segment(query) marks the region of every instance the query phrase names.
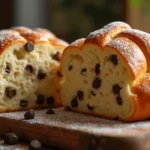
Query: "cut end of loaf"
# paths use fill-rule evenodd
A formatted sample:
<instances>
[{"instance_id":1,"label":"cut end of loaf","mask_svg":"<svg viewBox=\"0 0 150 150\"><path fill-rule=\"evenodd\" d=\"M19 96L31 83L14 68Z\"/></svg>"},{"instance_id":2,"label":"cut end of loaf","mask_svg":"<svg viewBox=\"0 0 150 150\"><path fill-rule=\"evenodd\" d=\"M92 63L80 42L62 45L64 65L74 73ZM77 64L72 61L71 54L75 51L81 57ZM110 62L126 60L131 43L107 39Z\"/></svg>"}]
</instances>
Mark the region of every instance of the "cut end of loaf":
<instances>
[{"instance_id":1,"label":"cut end of loaf","mask_svg":"<svg viewBox=\"0 0 150 150\"><path fill-rule=\"evenodd\" d=\"M5 37L1 40L1 44L5 45L1 49L0 70L1 74L0 75L0 85L1 83L0 90L0 112L22 110L33 108L56 107L60 106L59 85L60 76L58 75L61 56L62 51L66 44L62 42L62 47L56 45L52 45L46 35L39 33L36 31L28 30L27 32L26 28L17 28L12 29L9 31L15 31L15 35L13 32L6 33L0 33L0 37ZM7 37L11 36L16 37L16 39L9 39L12 43L7 42ZM56 37L54 37L53 41L57 41ZM47 38L44 42L42 37ZM54 43L59 43L60 39L58 41ZM18 40L22 39L22 41Z\"/></svg>"},{"instance_id":2,"label":"cut end of loaf","mask_svg":"<svg viewBox=\"0 0 150 150\"><path fill-rule=\"evenodd\" d=\"M147 68L147 61L145 56L140 45L132 39L125 36L116 36L128 30L132 30L130 26L125 23L119 22L114 22L107 25L103 28L89 34L86 39L82 40L82 39L77 40L64 50L62 57L60 70L63 76L61 83L61 95L62 103L65 108L69 108L74 111L79 112L100 116L113 119L118 118L118 119L126 122L146 119L149 115L145 113L139 114L144 109L142 108L146 109L145 112L148 112L146 105L149 103L147 98L142 104L141 98L135 89L135 84L140 82L139 81L146 72Z\"/></svg>"}]
</instances>

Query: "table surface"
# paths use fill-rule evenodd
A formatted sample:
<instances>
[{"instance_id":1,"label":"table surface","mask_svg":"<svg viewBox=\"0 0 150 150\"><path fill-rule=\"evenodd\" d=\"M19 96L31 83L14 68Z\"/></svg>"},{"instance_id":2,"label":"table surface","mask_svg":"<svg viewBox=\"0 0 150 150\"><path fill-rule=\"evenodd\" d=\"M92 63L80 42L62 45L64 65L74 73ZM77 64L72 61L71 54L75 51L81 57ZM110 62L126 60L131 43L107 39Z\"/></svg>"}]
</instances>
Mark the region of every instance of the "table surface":
<instances>
[{"instance_id":1,"label":"table surface","mask_svg":"<svg viewBox=\"0 0 150 150\"><path fill-rule=\"evenodd\" d=\"M91 147L97 147L97 149L110 150L111 147L116 150L120 150L120 148L123 150L150 150L150 120L136 122L130 123L126 123L115 120L110 120L78 113L67 111L62 108L54 108L55 114L46 114L47 109L35 110L35 118L30 120L25 120L24 115L25 111L17 112L13 112L0 114L0 135L3 136L7 133L12 132L19 136L20 141L27 141L28 143L19 143L14 146L22 147L19 149L28 149L28 145L31 140L35 139L39 140L42 144L47 146L49 150L56 149L50 146L74 150L81 150L86 149L91 150ZM6 150L11 148L11 146L6 145L2 142L0 146Z\"/></svg>"},{"instance_id":2,"label":"table surface","mask_svg":"<svg viewBox=\"0 0 150 150\"><path fill-rule=\"evenodd\" d=\"M0 150L29 150L29 144L31 143L19 141L18 143L14 145L10 145L4 144L4 137L0 137ZM51 146L46 146L42 145L42 150L65 150L63 149L55 148Z\"/></svg>"}]
</instances>

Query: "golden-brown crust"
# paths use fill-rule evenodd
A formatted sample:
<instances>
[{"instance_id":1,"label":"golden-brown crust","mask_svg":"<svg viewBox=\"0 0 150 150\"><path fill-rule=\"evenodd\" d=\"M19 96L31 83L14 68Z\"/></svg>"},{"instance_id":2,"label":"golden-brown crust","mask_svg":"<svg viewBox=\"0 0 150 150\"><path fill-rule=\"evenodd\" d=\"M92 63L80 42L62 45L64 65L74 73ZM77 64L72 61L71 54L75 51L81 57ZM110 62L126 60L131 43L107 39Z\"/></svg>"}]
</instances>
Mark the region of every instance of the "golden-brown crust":
<instances>
[{"instance_id":1,"label":"golden-brown crust","mask_svg":"<svg viewBox=\"0 0 150 150\"><path fill-rule=\"evenodd\" d=\"M147 73L143 75L140 79L136 81L132 89L132 91L135 95L135 111L132 117L128 119L130 120L128 121L141 120L142 120L150 118L150 73Z\"/></svg>"},{"instance_id":2,"label":"golden-brown crust","mask_svg":"<svg viewBox=\"0 0 150 150\"><path fill-rule=\"evenodd\" d=\"M26 27L22 26L15 26L17 27L12 27L11 29L12 31L16 31L21 34L22 33L27 32L31 32L32 30Z\"/></svg>"},{"instance_id":3,"label":"golden-brown crust","mask_svg":"<svg viewBox=\"0 0 150 150\"><path fill-rule=\"evenodd\" d=\"M24 32L20 34L20 35L26 39L26 40L31 42L36 43L44 42L49 43L48 39L42 34L39 33L34 31L30 31L32 32Z\"/></svg>"},{"instance_id":4,"label":"golden-brown crust","mask_svg":"<svg viewBox=\"0 0 150 150\"><path fill-rule=\"evenodd\" d=\"M121 32L128 29L131 29L131 27L127 24L123 22L113 22L105 26L101 29L95 31L89 34L90 35L86 38L85 43L90 43L92 42L99 45L99 46L103 47L109 43L113 38Z\"/></svg>"},{"instance_id":5,"label":"golden-brown crust","mask_svg":"<svg viewBox=\"0 0 150 150\"><path fill-rule=\"evenodd\" d=\"M76 40L69 45L71 46L75 46L76 47L81 48L85 41L85 38L79 38L81 39Z\"/></svg>"},{"instance_id":6,"label":"golden-brown crust","mask_svg":"<svg viewBox=\"0 0 150 150\"><path fill-rule=\"evenodd\" d=\"M20 36L15 34L0 34L0 54L2 54L5 49L10 46L11 46L16 43L21 43L25 44L26 42L26 40Z\"/></svg>"},{"instance_id":7,"label":"golden-brown crust","mask_svg":"<svg viewBox=\"0 0 150 150\"><path fill-rule=\"evenodd\" d=\"M133 76L133 81L135 80L133 88L131 84L131 90L134 95L133 98L134 108L135 106L134 112L131 116L131 117L124 119L118 118L123 121L128 122L147 119L150 118L150 74L146 73L147 69L147 67L149 72L150 64L150 35L147 33L140 32L136 30L131 29L127 24L117 23L111 23L103 28L92 33L85 39L83 40L77 40L64 50L61 63L60 70L62 74L62 70L63 58L65 57L66 53L70 51L70 49L77 50L81 51L83 46L87 44L95 44L101 48L99 49L105 50L106 47L112 48L116 51L119 52L120 55L124 60L128 66L130 71ZM109 118L108 116L98 115L99 114L93 114L92 112L86 114L91 114L104 117ZM75 111L85 113L76 109L72 109ZM67 107L69 106L65 106L63 107ZM111 118L109 119L113 119L115 118ZM148 67L147 65L148 62ZM118 116L113 116L116 117Z\"/></svg>"},{"instance_id":8,"label":"golden-brown crust","mask_svg":"<svg viewBox=\"0 0 150 150\"><path fill-rule=\"evenodd\" d=\"M147 65L145 57L141 50L135 43L130 40L126 38L120 37L121 38L117 38L113 40L109 43L108 44L106 47L112 48L119 53L122 58L126 63L127 64L132 75L133 79L135 79L139 77L145 73L147 69Z\"/></svg>"},{"instance_id":9,"label":"golden-brown crust","mask_svg":"<svg viewBox=\"0 0 150 150\"><path fill-rule=\"evenodd\" d=\"M36 31L41 34L42 34L50 40L51 39L55 40L56 38L56 37L53 33L46 29L40 28L35 28L34 31Z\"/></svg>"},{"instance_id":10,"label":"golden-brown crust","mask_svg":"<svg viewBox=\"0 0 150 150\"><path fill-rule=\"evenodd\" d=\"M133 41L134 42L140 47L144 54L147 60L148 66L148 70L147 70L149 73L150 69L150 34L147 33L139 30L133 29L131 30L130 28L129 30L125 30L118 34L117 37L126 37Z\"/></svg>"}]
</instances>

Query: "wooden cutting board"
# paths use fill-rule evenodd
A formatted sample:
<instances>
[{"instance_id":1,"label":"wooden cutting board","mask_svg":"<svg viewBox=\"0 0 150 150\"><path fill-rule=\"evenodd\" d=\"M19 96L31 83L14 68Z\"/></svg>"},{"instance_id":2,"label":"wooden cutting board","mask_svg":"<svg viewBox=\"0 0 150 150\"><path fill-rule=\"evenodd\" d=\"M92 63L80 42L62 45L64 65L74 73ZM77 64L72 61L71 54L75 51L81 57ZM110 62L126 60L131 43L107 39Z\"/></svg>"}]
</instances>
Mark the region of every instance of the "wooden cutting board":
<instances>
[{"instance_id":1,"label":"wooden cutting board","mask_svg":"<svg viewBox=\"0 0 150 150\"><path fill-rule=\"evenodd\" d=\"M46 109L42 110L35 110L35 118L31 120L24 120L24 111L20 112L6 113L0 114L0 135L4 135L8 132L12 131L12 132L16 133L21 140L29 141L33 139L37 139L41 141L41 143L47 145L51 145L66 149L73 150L150 150L150 121L146 121L131 123L124 123L119 121L103 119L98 117L90 116L69 111L67 111L62 108L54 108L55 114L46 114Z\"/></svg>"}]
</instances>

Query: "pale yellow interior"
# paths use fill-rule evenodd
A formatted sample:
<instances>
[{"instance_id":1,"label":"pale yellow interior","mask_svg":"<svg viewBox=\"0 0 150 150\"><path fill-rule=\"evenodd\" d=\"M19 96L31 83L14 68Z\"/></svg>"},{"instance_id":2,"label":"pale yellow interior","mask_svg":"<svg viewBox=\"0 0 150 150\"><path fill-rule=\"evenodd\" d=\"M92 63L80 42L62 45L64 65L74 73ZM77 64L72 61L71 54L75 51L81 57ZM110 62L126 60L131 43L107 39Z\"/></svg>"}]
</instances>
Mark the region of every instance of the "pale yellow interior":
<instances>
[{"instance_id":1,"label":"pale yellow interior","mask_svg":"<svg viewBox=\"0 0 150 150\"><path fill-rule=\"evenodd\" d=\"M111 117L115 117L117 116L123 119L130 117L134 111L134 103L133 101L134 95L131 91L130 88L132 84L132 77L127 65L121 57L117 52L111 49L106 49L103 51L96 45L89 44L88 46L84 46L82 52L74 48L66 53L63 59L63 67L62 71L63 73L64 79L61 83L61 94L62 102L64 106L71 106L71 100L77 95L77 91L80 90L84 91L84 100L78 100L78 107L72 109L84 112L91 112L101 116ZM119 84L122 88L120 94L123 100L123 105L118 105L116 100L116 96L112 93L112 85ZM102 80L101 87L97 89L92 88L92 83L96 76ZM116 66L109 61L110 56L114 54L117 55L118 60L118 64ZM95 74L94 70L96 63L100 63L101 67L100 66L101 73L98 75ZM87 68L87 73L81 76L81 68ZM88 110L87 105L88 104L95 107L92 111ZM70 71L68 71L68 65L72 65L73 69ZM91 89L97 95L95 96L91 95Z\"/></svg>"},{"instance_id":2,"label":"pale yellow interior","mask_svg":"<svg viewBox=\"0 0 150 150\"><path fill-rule=\"evenodd\" d=\"M48 44L42 44L38 43L40 44L36 44L34 49L32 52L28 52L24 49L24 45L20 44L13 45L6 50L4 52L0 57L0 109L20 109L20 99L24 99L28 101L28 107L38 107L47 106L46 99L43 105L36 104L37 96L39 94L45 95L45 99L50 96L52 96L56 99L56 94L58 94L58 88L59 86L58 77L57 73L59 68L59 64L56 60L52 59L52 55L57 53L58 51L62 52L58 49L56 49ZM5 95L5 91L6 87L13 87L17 92L15 97L11 98ZM43 69L46 74L46 78L42 80L38 80L37 74L39 69ZM25 68L28 64L32 65L34 69L34 73L30 75L26 73ZM5 72L6 63L10 68L10 72L9 74Z\"/></svg>"}]
</instances>

